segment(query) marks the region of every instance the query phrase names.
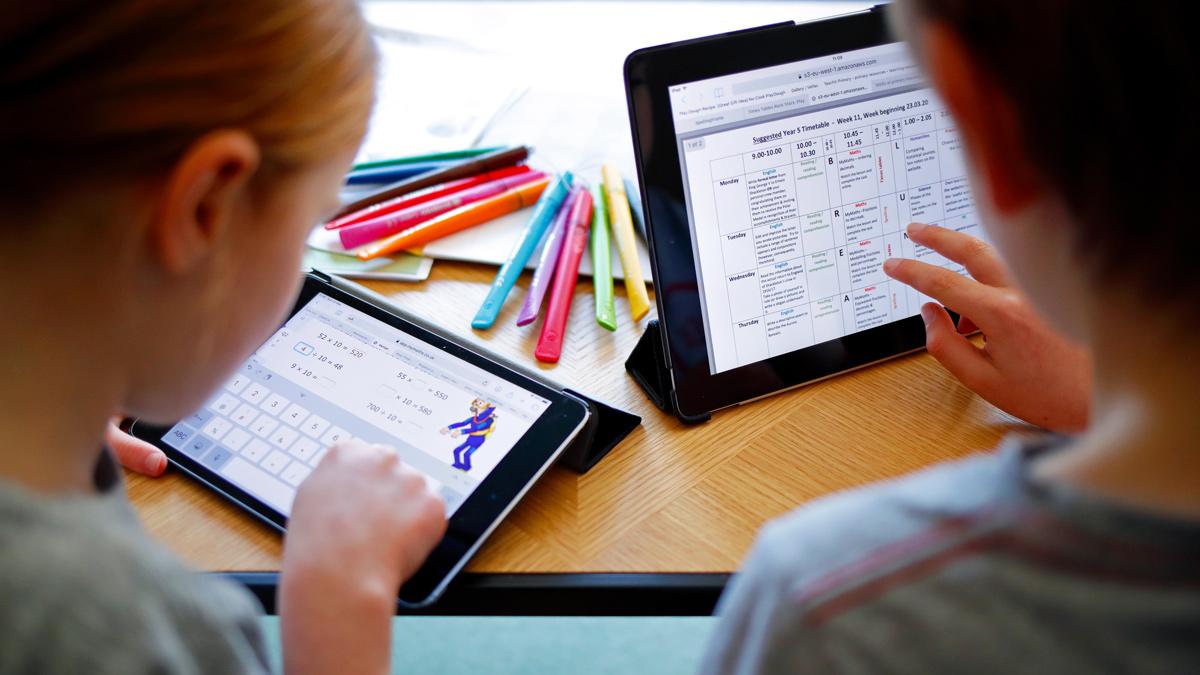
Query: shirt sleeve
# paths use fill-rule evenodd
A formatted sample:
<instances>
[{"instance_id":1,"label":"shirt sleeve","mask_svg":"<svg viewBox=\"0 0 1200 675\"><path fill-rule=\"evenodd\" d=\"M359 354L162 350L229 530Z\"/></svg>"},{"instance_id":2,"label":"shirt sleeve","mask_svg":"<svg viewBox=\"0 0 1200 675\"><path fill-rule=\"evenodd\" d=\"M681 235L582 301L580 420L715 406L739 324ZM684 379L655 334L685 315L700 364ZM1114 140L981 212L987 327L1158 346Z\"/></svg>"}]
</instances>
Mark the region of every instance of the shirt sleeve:
<instances>
[{"instance_id":1,"label":"shirt sleeve","mask_svg":"<svg viewBox=\"0 0 1200 675\"><path fill-rule=\"evenodd\" d=\"M861 623L820 620L809 613L814 585L835 577L829 592L850 587L862 581L856 572L839 580L852 567L882 548L923 531L947 516L971 512L1002 497L1004 483L995 476L1009 469L993 455L983 455L935 467L898 479L855 490L844 491L815 500L763 527L742 569L732 581L717 609L718 622L701 670L704 674L813 673L877 672L885 667L887 651L861 633ZM911 614L906 606L880 620L905 623ZM861 621L864 612L879 608L867 607L856 614Z\"/></svg>"},{"instance_id":2,"label":"shirt sleeve","mask_svg":"<svg viewBox=\"0 0 1200 675\"><path fill-rule=\"evenodd\" d=\"M161 570L135 565L122 565L120 559L94 556L92 566L46 561L47 575L22 575L28 583L26 605L0 640L0 674L35 672L84 672L102 675L176 674L187 675L204 673L255 674L271 672L256 603L242 588L182 569L164 576Z\"/></svg>"},{"instance_id":3,"label":"shirt sleeve","mask_svg":"<svg viewBox=\"0 0 1200 675\"><path fill-rule=\"evenodd\" d=\"M827 672L813 660L793 658L804 637L795 629L801 619L790 600L790 580L796 572L783 569L774 549L781 544L778 529L769 525L760 534L743 568L732 580L717 608L718 623L701 668L703 675L737 675L774 672ZM779 670L786 663L786 670Z\"/></svg>"}]
</instances>

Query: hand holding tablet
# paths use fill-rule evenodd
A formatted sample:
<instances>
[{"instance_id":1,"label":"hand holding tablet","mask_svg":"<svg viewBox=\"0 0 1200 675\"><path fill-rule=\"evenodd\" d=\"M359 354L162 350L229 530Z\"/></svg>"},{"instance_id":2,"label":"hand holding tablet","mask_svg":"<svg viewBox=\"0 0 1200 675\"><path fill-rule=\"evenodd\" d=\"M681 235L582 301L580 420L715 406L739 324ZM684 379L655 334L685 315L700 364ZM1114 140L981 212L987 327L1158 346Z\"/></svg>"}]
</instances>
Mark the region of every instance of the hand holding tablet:
<instances>
[{"instance_id":1,"label":"hand holding tablet","mask_svg":"<svg viewBox=\"0 0 1200 675\"><path fill-rule=\"evenodd\" d=\"M411 607L431 603L538 477L583 428L590 414L583 400L461 345L452 337L384 306L358 287L314 273L309 274L290 318L199 411L167 428L135 421L130 433L163 449L174 464L280 530L301 501L297 489L325 473L323 459L332 451L335 464L353 463L391 475L362 457L364 443L392 447L390 462L412 475L404 480L415 490L414 479L438 495L449 520L447 532L417 572L402 586L400 600ZM327 499L329 508L343 509L343 525L357 525L345 508L358 502ZM358 490L353 477L342 477L339 484L346 490ZM389 477L378 489L394 489Z\"/></svg>"}]
</instances>

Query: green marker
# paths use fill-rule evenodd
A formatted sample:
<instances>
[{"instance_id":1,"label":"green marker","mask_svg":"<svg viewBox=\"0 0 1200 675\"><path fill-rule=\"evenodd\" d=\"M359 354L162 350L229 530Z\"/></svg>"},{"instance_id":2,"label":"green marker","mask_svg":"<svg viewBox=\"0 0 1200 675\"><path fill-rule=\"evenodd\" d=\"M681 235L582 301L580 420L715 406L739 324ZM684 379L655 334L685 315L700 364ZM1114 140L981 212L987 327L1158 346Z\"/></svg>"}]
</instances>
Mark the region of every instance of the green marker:
<instances>
[{"instance_id":1,"label":"green marker","mask_svg":"<svg viewBox=\"0 0 1200 675\"><path fill-rule=\"evenodd\" d=\"M502 149L502 145L497 147L477 148L427 154L383 160L365 162L353 165L351 171L399 166L416 163L470 159L491 152Z\"/></svg>"},{"instance_id":2,"label":"green marker","mask_svg":"<svg viewBox=\"0 0 1200 675\"><path fill-rule=\"evenodd\" d=\"M609 228L605 201L600 185L593 187L593 216L590 232L590 243L592 254L593 282L595 299L595 310L597 323L610 331L616 331L616 319L613 295L613 278L611 268L611 256Z\"/></svg>"}]
</instances>

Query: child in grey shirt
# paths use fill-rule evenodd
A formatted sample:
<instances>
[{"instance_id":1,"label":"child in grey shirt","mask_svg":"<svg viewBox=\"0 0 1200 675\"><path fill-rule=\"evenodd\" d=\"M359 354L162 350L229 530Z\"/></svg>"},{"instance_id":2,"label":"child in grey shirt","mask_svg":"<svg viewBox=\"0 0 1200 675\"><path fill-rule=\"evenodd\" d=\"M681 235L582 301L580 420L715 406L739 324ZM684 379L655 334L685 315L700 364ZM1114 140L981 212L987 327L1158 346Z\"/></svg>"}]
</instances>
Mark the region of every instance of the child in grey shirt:
<instances>
[{"instance_id":1,"label":"child in grey shirt","mask_svg":"<svg viewBox=\"0 0 1200 675\"><path fill-rule=\"evenodd\" d=\"M1052 437L1022 444L1014 438L996 452L938 466L899 480L822 499L762 530L746 567L739 573L718 610L722 617L703 672L715 674L760 673L1108 672L1181 673L1200 662L1200 523L1140 512L1031 476L1031 461L1065 441Z\"/></svg>"},{"instance_id":2,"label":"child in grey shirt","mask_svg":"<svg viewBox=\"0 0 1200 675\"><path fill-rule=\"evenodd\" d=\"M12 482L0 478L0 625L0 673L252 673L269 671L258 620L261 609L244 589L187 571L175 557L148 539L125 497L119 470L106 450L98 454L94 480L95 493L62 499L34 494Z\"/></svg>"},{"instance_id":3,"label":"child in grey shirt","mask_svg":"<svg viewBox=\"0 0 1200 675\"><path fill-rule=\"evenodd\" d=\"M1196 672L1200 667L1200 410L1194 384L1200 380L1200 272L1195 207L1200 134L1195 118L1200 82L1193 71L1200 55L1180 3L1017 2L1001 0L904 0L890 8L922 67L955 119L984 226L999 252L954 229L913 223L909 238L966 268L973 279L922 261L888 260L883 271L938 301L922 307L929 352L966 385L1001 408L1039 426L1073 434L1005 444L999 451L936 467L912 476L819 500L766 527L719 608L722 618L706 662L705 673ZM963 337L975 327L984 334L982 346ZM1149 98L1140 94L1150 80L1161 84ZM956 328L946 308L965 317Z\"/></svg>"}]
</instances>

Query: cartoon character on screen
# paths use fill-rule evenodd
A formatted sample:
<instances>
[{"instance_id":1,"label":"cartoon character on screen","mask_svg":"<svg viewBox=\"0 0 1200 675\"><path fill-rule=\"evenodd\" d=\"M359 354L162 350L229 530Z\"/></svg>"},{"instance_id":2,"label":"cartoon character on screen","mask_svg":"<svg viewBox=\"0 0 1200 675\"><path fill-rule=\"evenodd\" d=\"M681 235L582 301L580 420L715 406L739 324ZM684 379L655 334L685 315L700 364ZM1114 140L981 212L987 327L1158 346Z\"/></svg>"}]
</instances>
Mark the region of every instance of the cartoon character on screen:
<instances>
[{"instance_id":1,"label":"cartoon character on screen","mask_svg":"<svg viewBox=\"0 0 1200 675\"><path fill-rule=\"evenodd\" d=\"M453 466L465 472L471 469L470 457L485 441L488 435L494 430L496 420L495 407L490 403L482 399L477 398L472 401L470 407L472 416L460 422L449 425L441 430L442 435L449 434L453 439L465 434L467 438L458 446L453 451L455 461Z\"/></svg>"}]
</instances>

